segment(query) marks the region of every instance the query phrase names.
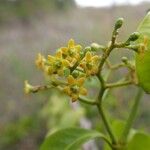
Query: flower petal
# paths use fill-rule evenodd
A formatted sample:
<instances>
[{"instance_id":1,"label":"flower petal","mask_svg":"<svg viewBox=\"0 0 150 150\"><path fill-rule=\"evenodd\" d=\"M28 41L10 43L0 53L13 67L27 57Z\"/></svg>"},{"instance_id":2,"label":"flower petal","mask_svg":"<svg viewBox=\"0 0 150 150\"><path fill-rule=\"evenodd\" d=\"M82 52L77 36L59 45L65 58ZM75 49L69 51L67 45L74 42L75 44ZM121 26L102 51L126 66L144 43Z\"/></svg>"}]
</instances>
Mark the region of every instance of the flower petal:
<instances>
[{"instance_id":1,"label":"flower petal","mask_svg":"<svg viewBox=\"0 0 150 150\"><path fill-rule=\"evenodd\" d=\"M79 61L80 57L80 55L78 53L73 57L77 58L75 59Z\"/></svg>"},{"instance_id":2,"label":"flower petal","mask_svg":"<svg viewBox=\"0 0 150 150\"><path fill-rule=\"evenodd\" d=\"M58 71L57 69L57 73L59 76L63 76L64 74L64 70L63 69L59 69Z\"/></svg>"},{"instance_id":3,"label":"flower petal","mask_svg":"<svg viewBox=\"0 0 150 150\"><path fill-rule=\"evenodd\" d=\"M92 56L91 52L88 51L85 56L85 58L87 62L91 61Z\"/></svg>"},{"instance_id":4,"label":"flower petal","mask_svg":"<svg viewBox=\"0 0 150 150\"><path fill-rule=\"evenodd\" d=\"M72 58L70 64L71 62L71 67L74 66L77 61L75 58Z\"/></svg>"},{"instance_id":5,"label":"flower petal","mask_svg":"<svg viewBox=\"0 0 150 150\"><path fill-rule=\"evenodd\" d=\"M76 45L75 48L79 54L80 50L81 52L82 46L81 45Z\"/></svg>"},{"instance_id":6,"label":"flower petal","mask_svg":"<svg viewBox=\"0 0 150 150\"><path fill-rule=\"evenodd\" d=\"M65 86L63 90L66 94L70 95L71 93L70 89L67 85L66 88Z\"/></svg>"},{"instance_id":7,"label":"flower petal","mask_svg":"<svg viewBox=\"0 0 150 150\"><path fill-rule=\"evenodd\" d=\"M43 68L45 60L44 56L43 56L39 53L36 60L35 61L36 66L39 68Z\"/></svg>"},{"instance_id":8,"label":"flower petal","mask_svg":"<svg viewBox=\"0 0 150 150\"><path fill-rule=\"evenodd\" d=\"M29 84L27 80L24 82L24 90L25 94L30 94L28 93L32 92L33 88L33 86Z\"/></svg>"},{"instance_id":9,"label":"flower petal","mask_svg":"<svg viewBox=\"0 0 150 150\"><path fill-rule=\"evenodd\" d=\"M82 87L80 89L80 94L83 95L87 95L87 89Z\"/></svg>"},{"instance_id":10,"label":"flower petal","mask_svg":"<svg viewBox=\"0 0 150 150\"><path fill-rule=\"evenodd\" d=\"M83 60L79 65L81 68L86 69L86 64Z\"/></svg>"},{"instance_id":11,"label":"flower petal","mask_svg":"<svg viewBox=\"0 0 150 150\"><path fill-rule=\"evenodd\" d=\"M72 101L73 102L77 101L77 100L79 96L79 94L73 94L71 95Z\"/></svg>"},{"instance_id":12,"label":"flower petal","mask_svg":"<svg viewBox=\"0 0 150 150\"><path fill-rule=\"evenodd\" d=\"M82 86L83 85L85 81L85 77L82 77L77 80L77 84L78 86Z\"/></svg>"},{"instance_id":13,"label":"flower petal","mask_svg":"<svg viewBox=\"0 0 150 150\"><path fill-rule=\"evenodd\" d=\"M74 40L72 39L71 38L68 42L68 48L73 48L75 44Z\"/></svg>"},{"instance_id":14,"label":"flower petal","mask_svg":"<svg viewBox=\"0 0 150 150\"><path fill-rule=\"evenodd\" d=\"M96 55L92 57L92 61L94 61L94 63L98 62L100 58L98 55Z\"/></svg>"},{"instance_id":15,"label":"flower petal","mask_svg":"<svg viewBox=\"0 0 150 150\"><path fill-rule=\"evenodd\" d=\"M48 55L48 58L49 62L53 62L55 59L55 57L51 55Z\"/></svg>"},{"instance_id":16,"label":"flower petal","mask_svg":"<svg viewBox=\"0 0 150 150\"><path fill-rule=\"evenodd\" d=\"M62 47L60 48L63 54L64 52L65 54L68 52L68 48L66 47Z\"/></svg>"},{"instance_id":17,"label":"flower petal","mask_svg":"<svg viewBox=\"0 0 150 150\"><path fill-rule=\"evenodd\" d=\"M67 67L71 65L70 64L69 61L64 59L63 61L62 59L62 62L63 66Z\"/></svg>"},{"instance_id":18,"label":"flower petal","mask_svg":"<svg viewBox=\"0 0 150 150\"><path fill-rule=\"evenodd\" d=\"M61 51L57 51L56 53L56 57L61 59L62 57L62 52Z\"/></svg>"},{"instance_id":19,"label":"flower petal","mask_svg":"<svg viewBox=\"0 0 150 150\"><path fill-rule=\"evenodd\" d=\"M48 75L49 75L53 74L54 70L55 69L51 66L45 66L44 68L44 72Z\"/></svg>"},{"instance_id":20,"label":"flower petal","mask_svg":"<svg viewBox=\"0 0 150 150\"><path fill-rule=\"evenodd\" d=\"M96 66L92 68L91 73L93 75L97 73L98 71L98 67Z\"/></svg>"},{"instance_id":21,"label":"flower petal","mask_svg":"<svg viewBox=\"0 0 150 150\"><path fill-rule=\"evenodd\" d=\"M75 80L73 76L71 75L69 75L67 79L69 84L71 84L69 85L75 84Z\"/></svg>"}]
</instances>

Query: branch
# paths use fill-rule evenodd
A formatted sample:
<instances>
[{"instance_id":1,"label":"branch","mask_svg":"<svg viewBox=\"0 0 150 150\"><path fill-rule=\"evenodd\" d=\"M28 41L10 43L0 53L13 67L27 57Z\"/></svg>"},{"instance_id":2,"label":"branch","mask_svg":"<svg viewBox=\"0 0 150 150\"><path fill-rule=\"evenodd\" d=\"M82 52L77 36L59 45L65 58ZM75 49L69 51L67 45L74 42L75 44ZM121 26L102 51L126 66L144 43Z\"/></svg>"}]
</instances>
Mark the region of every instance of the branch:
<instances>
[{"instance_id":1,"label":"branch","mask_svg":"<svg viewBox=\"0 0 150 150\"><path fill-rule=\"evenodd\" d=\"M117 69L122 68L120 67L125 67L125 64L123 63L118 64L112 65L110 69L114 70Z\"/></svg>"},{"instance_id":2,"label":"branch","mask_svg":"<svg viewBox=\"0 0 150 150\"><path fill-rule=\"evenodd\" d=\"M97 106L97 107L99 111L99 113L102 119L106 129L111 139L113 144L116 144L117 142L111 128L109 123L107 119L106 118L108 117L106 117L102 107L99 103Z\"/></svg>"},{"instance_id":3,"label":"branch","mask_svg":"<svg viewBox=\"0 0 150 150\"><path fill-rule=\"evenodd\" d=\"M31 93L35 93L39 91L50 89L56 86L50 85L45 85L39 86L41 85L37 86L33 86L33 88L31 92Z\"/></svg>"},{"instance_id":4,"label":"branch","mask_svg":"<svg viewBox=\"0 0 150 150\"><path fill-rule=\"evenodd\" d=\"M97 75L99 75L101 72L103 66L105 62L109 56L111 52L114 48L115 43L118 33L118 32L117 28L113 28L115 29L113 30L111 39L110 43L106 49L105 49L103 54L102 57L101 61L99 65L99 71Z\"/></svg>"},{"instance_id":5,"label":"branch","mask_svg":"<svg viewBox=\"0 0 150 150\"><path fill-rule=\"evenodd\" d=\"M83 103L91 105L97 105L98 104L97 101L92 101L88 99L83 97L79 97L78 100Z\"/></svg>"},{"instance_id":6,"label":"branch","mask_svg":"<svg viewBox=\"0 0 150 150\"><path fill-rule=\"evenodd\" d=\"M97 76L101 84L101 88L99 92L98 98L98 102L97 107L100 115L105 126L106 130L108 133L111 139L113 144L116 144L117 142L113 133L110 125L107 119L107 117L106 117L102 107L102 103L103 95L104 95L106 90L105 86L105 82L101 75L100 75L98 76Z\"/></svg>"},{"instance_id":7,"label":"branch","mask_svg":"<svg viewBox=\"0 0 150 150\"><path fill-rule=\"evenodd\" d=\"M106 84L106 88L113 88L123 86L129 85L133 83L131 80L129 80L127 81L115 83L110 83Z\"/></svg>"}]
</instances>

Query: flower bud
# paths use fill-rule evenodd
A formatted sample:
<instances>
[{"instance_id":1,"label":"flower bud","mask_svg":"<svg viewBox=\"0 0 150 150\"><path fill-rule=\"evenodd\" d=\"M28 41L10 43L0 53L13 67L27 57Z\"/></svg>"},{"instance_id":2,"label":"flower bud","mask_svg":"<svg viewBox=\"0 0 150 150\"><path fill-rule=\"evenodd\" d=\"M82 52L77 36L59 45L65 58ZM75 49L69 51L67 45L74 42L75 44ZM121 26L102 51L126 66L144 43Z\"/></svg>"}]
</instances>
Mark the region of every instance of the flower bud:
<instances>
[{"instance_id":1,"label":"flower bud","mask_svg":"<svg viewBox=\"0 0 150 150\"><path fill-rule=\"evenodd\" d=\"M72 76L75 78L77 78L79 75L79 71L75 70L72 72Z\"/></svg>"},{"instance_id":2,"label":"flower bud","mask_svg":"<svg viewBox=\"0 0 150 150\"><path fill-rule=\"evenodd\" d=\"M123 24L124 20L123 18L118 18L115 24L115 30L119 29L119 27L120 29Z\"/></svg>"},{"instance_id":3,"label":"flower bud","mask_svg":"<svg viewBox=\"0 0 150 150\"><path fill-rule=\"evenodd\" d=\"M140 34L139 32L135 32L131 34L128 40L131 41L135 41L139 38Z\"/></svg>"},{"instance_id":4,"label":"flower bud","mask_svg":"<svg viewBox=\"0 0 150 150\"><path fill-rule=\"evenodd\" d=\"M87 63L86 66L89 70L91 70L93 66L91 63Z\"/></svg>"},{"instance_id":5,"label":"flower bud","mask_svg":"<svg viewBox=\"0 0 150 150\"><path fill-rule=\"evenodd\" d=\"M91 51L91 47L89 46L87 47L85 47L85 51L88 52L86 51Z\"/></svg>"},{"instance_id":6,"label":"flower bud","mask_svg":"<svg viewBox=\"0 0 150 150\"><path fill-rule=\"evenodd\" d=\"M101 48L99 44L96 43L92 43L91 45L91 49L92 51L96 51L100 49Z\"/></svg>"},{"instance_id":7,"label":"flower bud","mask_svg":"<svg viewBox=\"0 0 150 150\"><path fill-rule=\"evenodd\" d=\"M28 83L27 79L24 83L24 90L26 94L28 94L32 92L33 92L34 87Z\"/></svg>"},{"instance_id":8,"label":"flower bud","mask_svg":"<svg viewBox=\"0 0 150 150\"><path fill-rule=\"evenodd\" d=\"M66 68L65 67L63 72L65 73L63 73L65 77L68 77L70 74L70 69Z\"/></svg>"},{"instance_id":9,"label":"flower bud","mask_svg":"<svg viewBox=\"0 0 150 150\"><path fill-rule=\"evenodd\" d=\"M78 93L79 91L79 87L76 85L75 85L71 87L71 91L74 93Z\"/></svg>"},{"instance_id":10,"label":"flower bud","mask_svg":"<svg viewBox=\"0 0 150 150\"><path fill-rule=\"evenodd\" d=\"M62 62L60 61L56 61L55 63L55 67L58 68L60 68L62 64Z\"/></svg>"},{"instance_id":11,"label":"flower bud","mask_svg":"<svg viewBox=\"0 0 150 150\"><path fill-rule=\"evenodd\" d=\"M127 57L122 57L122 62L127 63L128 59Z\"/></svg>"}]
</instances>

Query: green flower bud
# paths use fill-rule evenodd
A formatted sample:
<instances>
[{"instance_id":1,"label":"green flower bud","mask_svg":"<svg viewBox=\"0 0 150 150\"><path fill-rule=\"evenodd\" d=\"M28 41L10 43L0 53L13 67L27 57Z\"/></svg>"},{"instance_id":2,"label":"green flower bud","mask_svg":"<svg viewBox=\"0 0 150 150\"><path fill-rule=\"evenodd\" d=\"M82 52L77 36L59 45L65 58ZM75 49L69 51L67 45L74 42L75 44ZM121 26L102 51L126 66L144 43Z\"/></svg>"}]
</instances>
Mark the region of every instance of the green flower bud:
<instances>
[{"instance_id":1,"label":"green flower bud","mask_svg":"<svg viewBox=\"0 0 150 150\"><path fill-rule=\"evenodd\" d=\"M62 62L60 61L56 61L55 64L56 68L60 68L62 64Z\"/></svg>"},{"instance_id":2,"label":"green flower bud","mask_svg":"<svg viewBox=\"0 0 150 150\"><path fill-rule=\"evenodd\" d=\"M135 41L139 38L140 34L139 32L135 32L131 34L128 40L131 41Z\"/></svg>"},{"instance_id":3,"label":"green flower bud","mask_svg":"<svg viewBox=\"0 0 150 150\"><path fill-rule=\"evenodd\" d=\"M80 53L81 58L84 57L84 52L82 50Z\"/></svg>"},{"instance_id":4,"label":"green flower bud","mask_svg":"<svg viewBox=\"0 0 150 150\"><path fill-rule=\"evenodd\" d=\"M79 75L79 71L75 70L72 72L72 76L75 78L77 78Z\"/></svg>"},{"instance_id":5,"label":"green flower bud","mask_svg":"<svg viewBox=\"0 0 150 150\"><path fill-rule=\"evenodd\" d=\"M119 29L119 27L120 29L123 24L124 20L123 18L118 18L115 24L115 30Z\"/></svg>"},{"instance_id":6,"label":"green flower bud","mask_svg":"<svg viewBox=\"0 0 150 150\"><path fill-rule=\"evenodd\" d=\"M64 70L64 76L67 77L70 75L70 69L66 68Z\"/></svg>"},{"instance_id":7,"label":"green flower bud","mask_svg":"<svg viewBox=\"0 0 150 150\"><path fill-rule=\"evenodd\" d=\"M86 66L88 69L92 69L93 65L91 63L87 63Z\"/></svg>"},{"instance_id":8,"label":"green flower bud","mask_svg":"<svg viewBox=\"0 0 150 150\"><path fill-rule=\"evenodd\" d=\"M76 85L75 85L71 87L71 91L74 93L78 93L79 91L79 87Z\"/></svg>"},{"instance_id":9,"label":"green flower bud","mask_svg":"<svg viewBox=\"0 0 150 150\"><path fill-rule=\"evenodd\" d=\"M87 47L85 47L85 52L90 51L91 51L91 47L89 46Z\"/></svg>"},{"instance_id":10,"label":"green flower bud","mask_svg":"<svg viewBox=\"0 0 150 150\"><path fill-rule=\"evenodd\" d=\"M127 57L122 57L122 62L127 63L128 59Z\"/></svg>"},{"instance_id":11,"label":"green flower bud","mask_svg":"<svg viewBox=\"0 0 150 150\"><path fill-rule=\"evenodd\" d=\"M91 45L91 49L92 51L96 51L100 49L101 48L99 44L96 43L92 43Z\"/></svg>"}]
</instances>

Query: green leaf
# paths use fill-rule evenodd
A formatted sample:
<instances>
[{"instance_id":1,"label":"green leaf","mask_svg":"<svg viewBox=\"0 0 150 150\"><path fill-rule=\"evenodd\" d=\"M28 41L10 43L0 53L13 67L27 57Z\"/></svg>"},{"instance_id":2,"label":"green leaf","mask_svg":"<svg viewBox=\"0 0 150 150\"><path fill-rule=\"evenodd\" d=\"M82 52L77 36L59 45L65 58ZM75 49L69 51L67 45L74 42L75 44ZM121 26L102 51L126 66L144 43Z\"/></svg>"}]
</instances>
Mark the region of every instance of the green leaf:
<instances>
[{"instance_id":1,"label":"green leaf","mask_svg":"<svg viewBox=\"0 0 150 150\"><path fill-rule=\"evenodd\" d=\"M113 133L115 133L116 138L119 139L121 135L125 125L125 122L121 120L114 120L112 123L112 129ZM104 150L111 150L111 149L106 142L104 145Z\"/></svg>"},{"instance_id":2,"label":"green leaf","mask_svg":"<svg viewBox=\"0 0 150 150\"><path fill-rule=\"evenodd\" d=\"M46 138L40 149L41 150L76 150L80 148L82 144L89 140L93 139L94 138L98 138L98 137L103 139L107 141L108 142L105 136L97 131L84 129L80 128L68 128L66 129L62 129L58 131L57 131Z\"/></svg>"},{"instance_id":3,"label":"green leaf","mask_svg":"<svg viewBox=\"0 0 150 150\"><path fill-rule=\"evenodd\" d=\"M140 33L140 37L138 41L138 43L139 43L143 42L143 38L145 35L148 39L148 50L142 53L137 54L136 57L136 70L139 83L140 86L148 93L150 93L150 12L149 12L139 26L137 31Z\"/></svg>"},{"instance_id":4,"label":"green leaf","mask_svg":"<svg viewBox=\"0 0 150 150\"><path fill-rule=\"evenodd\" d=\"M117 120L113 121L112 125L112 129L116 136L116 138L120 139L119 138L121 137L125 124L125 122L121 120Z\"/></svg>"},{"instance_id":5,"label":"green leaf","mask_svg":"<svg viewBox=\"0 0 150 150\"><path fill-rule=\"evenodd\" d=\"M112 123L112 128L113 134L114 132L117 139L118 141L122 135L123 130L124 130L125 124L126 123L122 120L117 119L119 120L114 120ZM132 140L133 136L137 133L135 129L131 129L129 134L128 137L127 142L128 140L128 142ZM111 149L107 143L105 143L104 146L104 150L111 150Z\"/></svg>"},{"instance_id":6,"label":"green leaf","mask_svg":"<svg viewBox=\"0 0 150 150\"><path fill-rule=\"evenodd\" d=\"M136 133L132 139L129 143L127 147L127 150L149 150L150 148L150 136L147 135L143 133Z\"/></svg>"},{"instance_id":7,"label":"green leaf","mask_svg":"<svg viewBox=\"0 0 150 150\"><path fill-rule=\"evenodd\" d=\"M141 57L139 54L136 58L136 64L137 74L139 82L139 85L148 93L150 93L150 51L146 51L143 56L142 54Z\"/></svg>"}]
</instances>

